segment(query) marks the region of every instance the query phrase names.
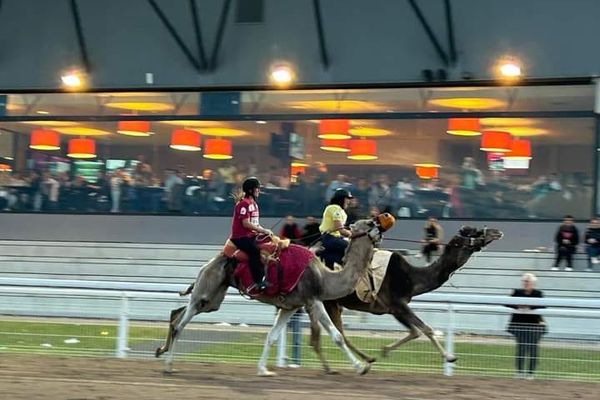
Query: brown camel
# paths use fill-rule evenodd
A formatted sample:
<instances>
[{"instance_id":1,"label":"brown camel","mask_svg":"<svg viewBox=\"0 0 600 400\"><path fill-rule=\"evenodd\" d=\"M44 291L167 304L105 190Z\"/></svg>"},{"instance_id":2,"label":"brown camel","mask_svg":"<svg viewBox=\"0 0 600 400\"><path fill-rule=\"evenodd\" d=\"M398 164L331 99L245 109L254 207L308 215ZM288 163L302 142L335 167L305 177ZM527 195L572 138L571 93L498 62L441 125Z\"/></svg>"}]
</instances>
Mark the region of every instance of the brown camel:
<instances>
[{"instance_id":1,"label":"brown camel","mask_svg":"<svg viewBox=\"0 0 600 400\"><path fill-rule=\"evenodd\" d=\"M502 232L496 229L484 228L463 227L458 234L452 238L446 246L442 255L437 260L427 267L414 267L400 254L396 252L390 252L388 266L379 292L374 302L368 303L361 301L355 292L336 300L324 302L325 307L333 323L341 333L348 347L368 363L374 362L375 358L369 356L358 349L348 341L343 332L342 307L354 310L367 312L378 315L387 314L393 315L398 321L409 329L409 333L399 340L384 347L383 352L384 356L401 345L418 337L422 333L428 337L447 362L454 362L457 358L452 354L446 352L434 335L433 329L420 319L411 309L408 305L413 297L435 290L444 284L450 277L454 273L466 263L474 252L479 251L493 241L502 237ZM332 372L323 356L320 345L320 329L311 316L311 344L318 355L326 372Z\"/></svg>"},{"instance_id":2,"label":"brown camel","mask_svg":"<svg viewBox=\"0 0 600 400\"><path fill-rule=\"evenodd\" d=\"M333 324L324 308L323 301L342 298L352 292L358 280L369 264L373 254L375 245L382 240L382 232L393 224L393 217L388 215L389 220L379 219L357 221L351 228L352 236L345 258L345 269L335 272L330 270L316 257L312 257L295 289L285 296L268 297L260 295L254 298L264 303L272 304L279 308L275 322L267 336L262 355L258 364L258 376L272 376L266 365L270 348L292 315L301 307L305 306L314 321L320 322L329 333L332 339L347 355L359 375L369 371L370 363L363 363L349 350L340 333ZM228 287L237 285L233 276L236 265L236 260L219 255L202 267L194 284L188 305L171 311L169 329L165 344L156 350L157 357L170 350L166 362L166 371L171 372L175 344L182 331L195 315L204 312L212 312L218 310L225 296Z\"/></svg>"}]
</instances>

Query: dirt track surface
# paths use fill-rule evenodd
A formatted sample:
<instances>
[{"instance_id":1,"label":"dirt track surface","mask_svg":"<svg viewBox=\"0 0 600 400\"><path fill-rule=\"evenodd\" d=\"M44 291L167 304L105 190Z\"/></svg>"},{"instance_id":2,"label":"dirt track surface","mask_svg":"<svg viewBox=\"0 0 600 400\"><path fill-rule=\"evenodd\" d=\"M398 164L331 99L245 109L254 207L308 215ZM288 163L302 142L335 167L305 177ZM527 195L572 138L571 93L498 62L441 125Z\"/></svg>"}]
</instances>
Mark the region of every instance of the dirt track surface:
<instances>
[{"instance_id":1,"label":"dirt track surface","mask_svg":"<svg viewBox=\"0 0 600 400\"><path fill-rule=\"evenodd\" d=\"M204 399L275 399L296 400L323 399L332 400L403 399L407 400L518 399L598 399L599 384L553 381L525 381L519 380L464 377L447 378L440 375L383 373L374 371L364 377L357 377L349 371L344 371L339 375L325 376L316 370L279 370L279 376L271 378L260 378L255 375L255 367L220 364L207 364L175 362L176 370L172 375L163 375L163 362L156 360L128 360L39 356L1 354L0 359L0 398L4 400L37 399L53 400Z\"/></svg>"}]
</instances>

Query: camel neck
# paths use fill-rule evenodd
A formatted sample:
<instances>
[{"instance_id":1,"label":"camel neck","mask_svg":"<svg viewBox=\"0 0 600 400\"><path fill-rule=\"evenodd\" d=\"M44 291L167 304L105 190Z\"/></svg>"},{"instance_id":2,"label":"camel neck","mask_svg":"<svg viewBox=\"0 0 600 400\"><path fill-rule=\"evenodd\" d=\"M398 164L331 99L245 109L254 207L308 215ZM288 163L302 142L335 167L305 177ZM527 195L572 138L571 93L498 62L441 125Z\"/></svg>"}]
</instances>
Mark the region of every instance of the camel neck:
<instances>
[{"instance_id":1,"label":"camel neck","mask_svg":"<svg viewBox=\"0 0 600 400\"><path fill-rule=\"evenodd\" d=\"M412 296L416 296L420 294L426 293L436 289L443 285L450 278L451 274L464 265L468 260L471 253L464 257L466 250L460 247L446 247L442 255L428 267L420 268L413 268L413 280L414 284Z\"/></svg>"},{"instance_id":2,"label":"camel neck","mask_svg":"<svg viewBox=\"0 0 600 400\"><path fill-rule=\"evenodd\" d=\"M354 289L361 275L370 263L373 255L373 244L368 236L352 239L346 252L344 265L341 271L333 272L326 269L323 273L328 275L323 280L323 300L338 299L350 294Z\"/></svg>"}]
</instances>

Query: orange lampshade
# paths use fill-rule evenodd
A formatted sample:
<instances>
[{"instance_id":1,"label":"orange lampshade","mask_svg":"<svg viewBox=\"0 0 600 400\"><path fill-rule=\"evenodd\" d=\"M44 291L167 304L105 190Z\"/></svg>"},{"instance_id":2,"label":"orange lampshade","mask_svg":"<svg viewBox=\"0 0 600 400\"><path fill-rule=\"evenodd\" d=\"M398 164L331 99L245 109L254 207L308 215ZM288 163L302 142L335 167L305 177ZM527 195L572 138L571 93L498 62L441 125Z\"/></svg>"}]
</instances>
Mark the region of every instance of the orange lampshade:
<instances>
[{"instance_id":1,"label":"orange lampshade","mask_svg":"<svg viewBox=\"0 0 600 400\"><path fill-rule=\"evenodd\" d=\"M177 129L172 132L171 137L170 147L174 149L186 151L201 151L201 138L200 134L196 131L187 129Z\"/></svg>"},{"instance_id":2,"label":"orange lampshade","mask_svg":"<svg viewBox=\"0 0 600 400\"><path fill-rule=\"evenodd\" d=\"M305 172L305 167L303 166L299 166L291 165L290 170L290 174L293 176L297 176L299 173L304 174Z\"/></svg>"},{"instance_id":3,"label":"orange lampshade","mask_svg":"<svg viewBox=\"0 0 600 400\"><path fill-rule=\"evenodd\" d=\"M0 172L12 172L12 167L8 164L0 163Z\"/></svg>"},{"instance_id":4,"label":"orange lampshade","mask_svg":"<svg viewBox=\"0 0 600 400\"><path fill-rule=\"evenodd\" d=\"M94 139L81 138L77 138L69 140L68 147L68 151L67 156L74 158L92 158L96 157L96 148Z\"/></svg>"},{"instance_id":5,"label":"orange lampshade","mask_svg":"<svg viewBox=\"0 0 600 400\"><path fill-rule=\"evenodd\" d=\"M510 133L501 131L485 131L482 135L480 149L484 151L491 152L507 152L511 150L512 137L511 137Z\"/></svg>"},{"instance_id":6,"label":"orange lampshade","mask_svg":"<svg viewBox=\"0 0 600 400\"><path fill-rule=\"evenodd\" d=\"M60 150L60 138L59 133L53 130L47 129L36 129L31 132L30 143L29 148L37 150Z\"/></svg>"},{"instance_id":7,"label":"orange lampshade","mask_svg":"<svg viewBox=\"0 0 600 400\"><path fill-rule=\"evenodd\" d=\"M375 141L370 139L358 139L350 141L350 152L347 158L354 160L374 160L378 158L377 153L377 146Z\"/></svg>"},{"instance_id":8,"label":"orange lampshade","mask_svg":"<svg viewBox=\"0 0 600 400\"><path fill-rule=\"evenodd\" d=\"M350 150L349 145L349 141L345 139L320 139L320 149L327 151L338 152L349 152Z\"/></svg>"},{"instance_id":9,"label":"orange lampshade","mask_svg":"<svg viewBox=\"0 0 600 400\"><path fill-rule=\"evenodd\" d=\"M465 136L476 136L481 135L479 119L475 118L450 118L448 121L448 126L447 133L452 135Z\"/></svg>"},{"instance_id":10,"label":"orange lampshade","mask_svg":"<svg viewBox=\"0 0 600 400\"><path fill-rule=\"evenodd\" d=\"M415 171L417 176L422 179L430 179L437 178L438 176L438 171L439 167L438 165L430 164L418 164L416 165L415 166L416 170Z\"/></svg>"},{"instance_id":11,"label":"orange lampshade","mask_svg":"<svg viewBox=\"0 0 600 400\"><path fill-rule=\"evenodd\" d=\"M117 132L124 135L133 136L150 136L150 122L146 121L119 121L118 123Z\"/></svg>"},{"instance_id":12,"label":"orange lampshade","mask_svg":"<svg viewBox=\"0 0 600 400\"><path fill-rule=\"evenodd\" d=\"M232 156L232 141L225 139L207 139L205 142L204 152L203 156L204 158L221 160L234 158Z\"/></svg>"},{"instance_id":13,"label":"orange lampshade","mask_svg":"<svg viewBox=\"0 0 600 400\"><path fill-rule=\"evenodd\" d=\"M513 159L528 160L532 158L531 146L531 142L529 140L521 139L514 139L512 142L510 151L504 154L503 157L505 159Z\"/></svg>"},{"instance_id":14,"label":"orange lampshade","mask_svg":"<svg viewBox=\"0 0 600 400\"><path fill-rule=\"evenodd\" d=\"M337 119L332 119L330 120L321 120L319 124L319 133L318 137L322 139L348 139L352 136L349 134L350 122L349 120Z\"/></svg>"}]
</instances>

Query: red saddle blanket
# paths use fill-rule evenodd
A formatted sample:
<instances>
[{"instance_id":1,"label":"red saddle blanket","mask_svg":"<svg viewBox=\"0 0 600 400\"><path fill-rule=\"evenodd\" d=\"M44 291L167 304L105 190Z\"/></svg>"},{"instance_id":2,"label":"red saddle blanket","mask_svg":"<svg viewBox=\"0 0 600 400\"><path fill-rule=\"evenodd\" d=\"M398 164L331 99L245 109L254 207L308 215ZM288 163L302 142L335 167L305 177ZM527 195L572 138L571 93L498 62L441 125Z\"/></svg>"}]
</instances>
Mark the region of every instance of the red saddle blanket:
<instances>
[{"instance_id":1,"label":"red saddle blanket","mask_svg":"<svg viewBox=\"0 0 600 400\"><path fill-rule=\"evenodd\" d=\"M276 296L282 294L287 294L294 290L301 278L307 266L315 255L309 250L301 246L293 244L282 250L279 256L279 262L275 261L271 261L268 266L266 275L267 277L268 287L259 294L269 296ZM247 290L255 284L247 261L239 261L234 273L234 277L240 290L251 295L257 295L260 293L254 288Z\"/></svg>"}]
</instances>

